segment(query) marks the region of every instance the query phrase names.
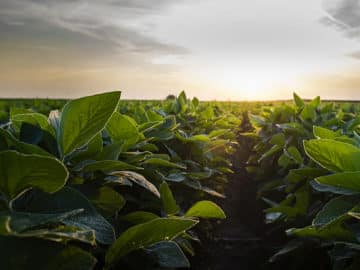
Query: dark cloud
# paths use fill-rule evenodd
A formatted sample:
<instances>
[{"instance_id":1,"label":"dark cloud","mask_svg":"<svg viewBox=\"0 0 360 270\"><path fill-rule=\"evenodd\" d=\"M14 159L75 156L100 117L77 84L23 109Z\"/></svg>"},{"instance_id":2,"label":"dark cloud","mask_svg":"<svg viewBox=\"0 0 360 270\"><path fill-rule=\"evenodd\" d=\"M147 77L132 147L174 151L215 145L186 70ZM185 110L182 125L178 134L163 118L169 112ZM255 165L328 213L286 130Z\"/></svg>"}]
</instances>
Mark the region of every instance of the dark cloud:
<instances>
[{"instance_id":1,"label":"dark cloud","mask_svg":"<svg viewBox=\"0 0 360 270\"><path fill-rule=\"evenodd\" d=\"M87 42L86 47L92 47L88 44L94 43L94 51L98 51L101 47L99 44L110 53L115 51L119 54L125 54L132 53L150 55L158 55L181 54L187 53L185 49L171 44L167 44L151 37L151 32L138 23L139 19L159 13L165 8L176 3L178 1L160 0L156 1L140 0L104 0L100 1L96 0L68 0L64 1L52 0L0 0L0 21L3 23L0 27L2 39L4 39L3 33L8 33L7 38L19 38L25 34L30 40L37 36L41 38L40 43L53 43L52 46L56 46L56 42L51 42L51 39L58 41L65 37L67 38L67 42L73 44L74 48L80 47ZM61 44L66 41L60 41Z\"/></svg>"},{"instance_id":2,"label":"dark cloud","mask_svg":"<svg viewBox=\"0 0 360 270\"><path fill-rule=\"evenodd\" d=\"M321 20L322 23L328 26L332 27L341 32L348 38L356 39L360 41L360 0L325 0L323 3L324 10L327 12L327 16L323 17ZM354 52L347 55L356 59L360 59L360 52Z\"/></svg>"},{"instance_id":3,"label":"dark cloud","mask_svg":"<svg viewBox=\"0 0 360 270\"><path fill-rule=\"evenodd\" d=\"M335 22L342 24L348 28L356 28L360 27L360 0L326 0L324 3L325 10L329 13L329 19L331 19Z\"/></svg>"}]
</instances>

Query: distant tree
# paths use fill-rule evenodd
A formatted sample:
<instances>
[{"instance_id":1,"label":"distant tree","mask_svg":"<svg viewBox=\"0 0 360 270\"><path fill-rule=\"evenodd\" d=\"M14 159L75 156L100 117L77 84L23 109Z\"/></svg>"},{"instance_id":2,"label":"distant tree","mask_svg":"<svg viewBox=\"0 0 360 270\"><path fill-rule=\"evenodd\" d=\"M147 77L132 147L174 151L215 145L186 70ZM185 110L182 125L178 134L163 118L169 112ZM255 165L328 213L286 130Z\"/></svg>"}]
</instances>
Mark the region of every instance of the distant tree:
<instances>
[{"instance_id":1,"label":"distant tree","mask_svg":"<svg viewBox=\"0 0 360 270\"><path fill-rule=\"evenodd\" d=\"M166 100L172 100L176 99L176 96L172 94L169 94L166 98Z\"/></svg>"}]
</instances>

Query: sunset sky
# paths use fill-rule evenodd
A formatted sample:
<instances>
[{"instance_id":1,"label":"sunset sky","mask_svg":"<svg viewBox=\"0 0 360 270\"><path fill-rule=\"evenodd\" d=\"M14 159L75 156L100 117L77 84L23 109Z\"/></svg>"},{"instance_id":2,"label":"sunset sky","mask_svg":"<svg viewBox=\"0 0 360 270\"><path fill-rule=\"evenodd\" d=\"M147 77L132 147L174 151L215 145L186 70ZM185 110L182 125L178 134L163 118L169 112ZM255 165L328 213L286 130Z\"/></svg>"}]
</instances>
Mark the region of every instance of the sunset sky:
<instances>
[{"instance_id":1,"label":"sunset sky","mask_svg":"<svg viewBox=\"0 0 360 270\"><path fill-rule=\"evenodd\" d=\"M294 91L307 98L320 94L323 98L340 99L360 99L360 0L306 0L300 1L278 0L254 0L248 1L228 0L16 0L0 0L0 97L61 97L70 98L104 91L121 90L123 98L151 99L164 98L171 93L176 94L185 89L189 96L196 96L204 100L246 100L289 99Z\"/></svg>"}]
</instances>

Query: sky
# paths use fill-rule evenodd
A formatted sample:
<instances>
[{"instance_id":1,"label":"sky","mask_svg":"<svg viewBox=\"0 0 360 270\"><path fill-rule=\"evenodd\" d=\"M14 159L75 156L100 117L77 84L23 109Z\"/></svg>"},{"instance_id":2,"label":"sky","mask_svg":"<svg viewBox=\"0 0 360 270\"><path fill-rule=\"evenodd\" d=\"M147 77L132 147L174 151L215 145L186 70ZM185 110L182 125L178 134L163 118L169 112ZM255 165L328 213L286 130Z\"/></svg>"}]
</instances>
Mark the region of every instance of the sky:
<instances>
[{"instance_id":1,"label":"sky","mask_svg":"<svg viewBox=\"0 0 360 270\"><path fill-rule=\"evenodd\" d=\"M264 100L289 99L294 91L306 99L319 95L325 99L360 99L360 0L306 0L300 1L278 0L255 0L249 1L225 0L35 0L0 0L0 97L34 97L71 98L113 90L121 90L123 99L159 99L185 90L188 96L196 96L203 100Z\"/></svg>"}]
</instances>

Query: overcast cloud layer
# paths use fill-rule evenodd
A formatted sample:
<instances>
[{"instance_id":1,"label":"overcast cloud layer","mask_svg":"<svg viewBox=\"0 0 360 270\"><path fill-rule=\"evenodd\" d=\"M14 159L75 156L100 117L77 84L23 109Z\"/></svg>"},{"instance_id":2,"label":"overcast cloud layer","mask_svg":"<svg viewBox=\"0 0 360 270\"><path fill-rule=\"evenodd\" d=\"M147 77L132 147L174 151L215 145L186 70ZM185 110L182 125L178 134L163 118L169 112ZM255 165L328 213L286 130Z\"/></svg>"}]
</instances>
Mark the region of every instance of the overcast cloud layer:
<instances>
[{"instance_id":1,"label":"overcast cloud layer","mask_svg":"<svg viewBox=\"0 0 360 270\"><path fill-rule=\"evenodd\" d=\"M360 80L354 79L360 70L360 0L316 0L312 1L264 0L243 1L191 0L62 0L0 0L0 96L28 96L70 97L116 89L123 89L123 96L129 98L162 98L171 92L177 93L184 88L191 95L196 95L203 99L268 99L289 98L294 89L304 96L322 95L327 98L360 98Z\"/></svg>"}]
</instances>

